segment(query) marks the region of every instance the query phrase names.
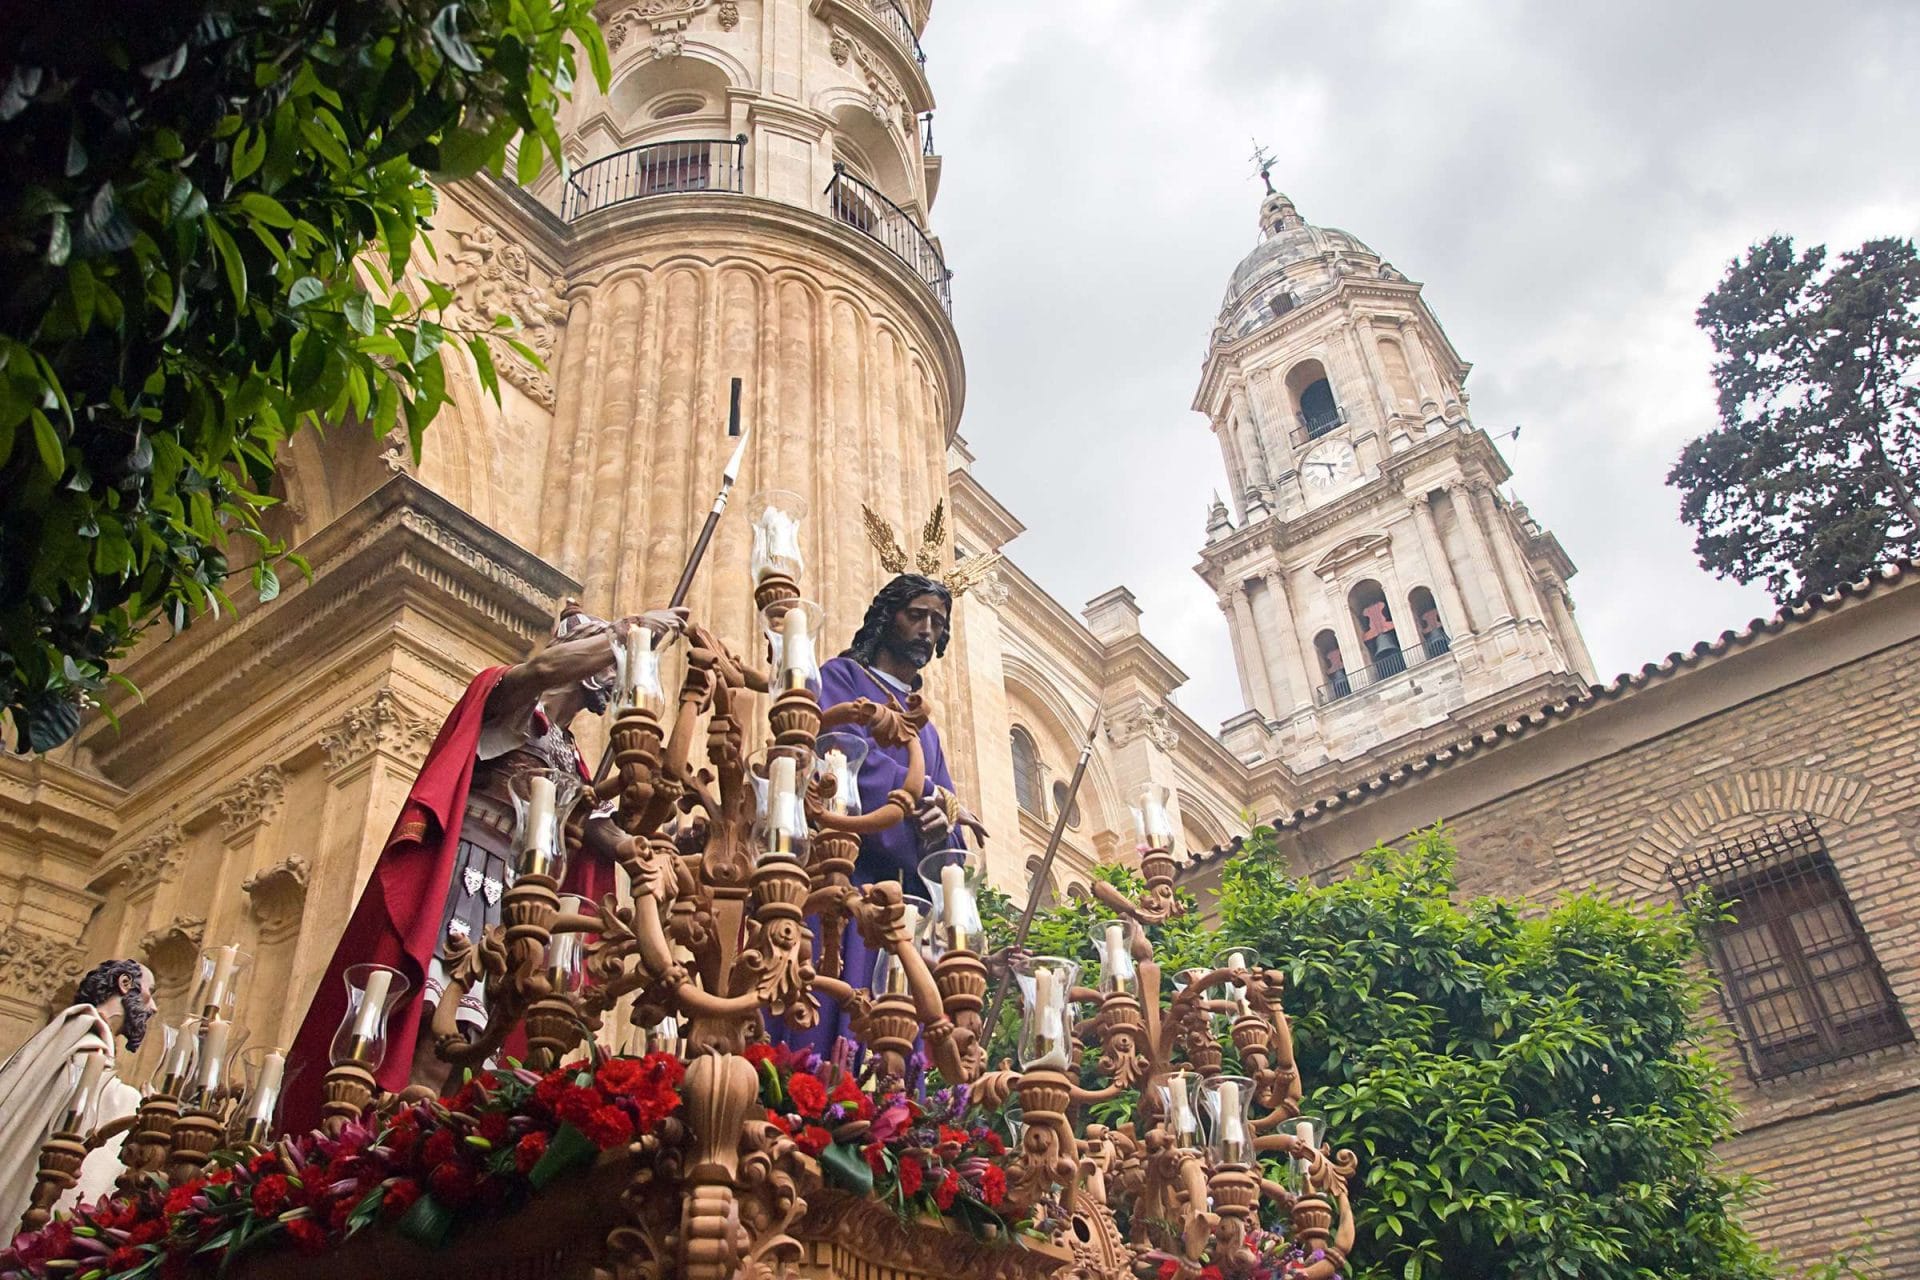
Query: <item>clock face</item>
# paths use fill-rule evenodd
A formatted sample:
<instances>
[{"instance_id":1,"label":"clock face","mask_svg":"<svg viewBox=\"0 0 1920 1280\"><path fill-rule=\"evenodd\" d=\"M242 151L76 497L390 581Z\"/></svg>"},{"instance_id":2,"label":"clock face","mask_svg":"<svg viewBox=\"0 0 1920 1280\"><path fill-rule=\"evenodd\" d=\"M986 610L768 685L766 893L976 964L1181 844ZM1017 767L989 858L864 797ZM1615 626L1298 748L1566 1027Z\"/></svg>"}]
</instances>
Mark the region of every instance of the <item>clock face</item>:
<instances>
[{"instance_id":1,"label":"clock face","mask_svg":"<svg viewBox=\"0 0 1920 1280\"><path fill-rule=\"evenodd\" d=\"M1329 491L1342 485L1353 478L1358 472L1357 458L1351 445L1343 440L1332 440L1319 445L1306 455L1301 464L1302 481L1310 488L1322 491Z\"/></svg>"}]
</instances>

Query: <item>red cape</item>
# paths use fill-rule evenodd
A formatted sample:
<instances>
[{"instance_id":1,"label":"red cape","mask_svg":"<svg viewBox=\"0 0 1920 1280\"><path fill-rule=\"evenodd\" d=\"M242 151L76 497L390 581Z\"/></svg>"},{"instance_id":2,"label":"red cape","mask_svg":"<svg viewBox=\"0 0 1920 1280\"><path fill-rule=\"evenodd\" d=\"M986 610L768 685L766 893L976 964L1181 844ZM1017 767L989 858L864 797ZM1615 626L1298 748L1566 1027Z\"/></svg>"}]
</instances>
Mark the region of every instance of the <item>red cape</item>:
<instances>
[{"instance_id":1,"label":"red cape","mask_svg":"<svg viewBox=\"0 0 1920 1280\"><path fill-rule=\"evenodd\" d=\"M427 968L435 952L458 849L460 826L472 780L487 699L509 668L498 665L476 676L441 728L320 981L288 1056L301 1068L288 1085L281 1118L287 1133L303 1132L319 1125L332 1040L348 1007L344 971L353 964L379 963L398 970L407 977L408 991L389 1017L387 1053L376 1079L383 1090L399 1091L408 1085L418 1037ZM612 867L599 857L576 857L563 890L594 902L612 889Z\"/></svg>"}]
</instances>

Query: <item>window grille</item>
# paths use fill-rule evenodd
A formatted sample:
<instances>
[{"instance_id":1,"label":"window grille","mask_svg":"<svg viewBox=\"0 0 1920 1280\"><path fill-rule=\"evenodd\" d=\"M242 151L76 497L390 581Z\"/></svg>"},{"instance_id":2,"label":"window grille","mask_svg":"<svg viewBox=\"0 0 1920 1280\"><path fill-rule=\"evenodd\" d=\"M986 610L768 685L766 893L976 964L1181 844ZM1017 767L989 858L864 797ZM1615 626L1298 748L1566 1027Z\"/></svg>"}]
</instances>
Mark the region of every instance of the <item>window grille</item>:
<instances>
[{"instance_id":1,"label":"window grille","mask_svg":"<svg viewBox=\"0 0 1920 1280\"><path fill-rule=\"evenodd\" d=\"M1728 1013L1738 1027L1751 1074L1757 1079L1787 1074L1912 1039L1911 1034L1835 870L1818 828L1803 816L1715 846L1674 864L1670 876L1683 897L1704 888L1732 917L1714 926L1710 936L1711 957Z\"/></svg>"},{"instance_id":2,"label":"window grille","mask_svg":"<svg viewBox=\"0 0 1920 1280\"><path fill-rule=\"evenodd\" d=\"M1032 738L1023 728L1016 726L1011 729L1011 749L1016 799L1021 809L1044 821L1046 816L1046 805L1039 754Z\"/></svg>"}]
</instances>

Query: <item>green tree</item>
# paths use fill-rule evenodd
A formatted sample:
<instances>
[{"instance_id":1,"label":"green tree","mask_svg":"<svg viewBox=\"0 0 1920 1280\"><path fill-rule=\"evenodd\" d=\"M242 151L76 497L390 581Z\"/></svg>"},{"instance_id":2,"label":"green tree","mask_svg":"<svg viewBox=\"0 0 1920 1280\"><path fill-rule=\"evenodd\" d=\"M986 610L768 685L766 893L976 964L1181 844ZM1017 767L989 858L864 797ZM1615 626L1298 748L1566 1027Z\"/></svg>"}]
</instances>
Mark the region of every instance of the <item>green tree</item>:
<instances>
[{"instance_id":1,"label":"green tree","mask_svg":"<svg viewBox=\"0 0 1920 1280\"><path fill-rule=\"evenodd\" d=\"M1783 603L1854 580L1885 559L1914 555L1920 543L1920 289L1920 261L1910 240L1870 240L1828 269L1824 245L1796 255L1790 238L1775 235L1736 260L1696 314L1718 353L1714 373L1721 426L1687 445L1667 480L1682 491L1682 519L1696 530L1695 548L1703 568L1744 583L1760 580Z\"/></svg>"},{"instance_id":2,"label":"green tree","mask_svg":"<svg viewBox=\"0 0 1920 1280\"><path fill-rule=\"evenodd\" d=\"M490 391L499 394L483 334L451 333L438 322L449 295L439 284L399 285L436 203L427 179L501 170L520 137L514 176L528 181L548 156L563 164L554 110L573 84L575 48L585 49L604 84L607 54L587 0L198 0L164 5L75 0L14 8L0 35L0 339L0 709L13 720L20 749L45 750L68 738L112 665L144 627L162 618L177 629L225 603L229 575L242 573L262 600L277 594L285 549L261 530L278 448L295 429L345 423L384 434L403 422L413 445L446 397L443 343L464 343Z\"/></svg>"},{"instance_id":3,"label":"green tree","mask_svg":"<svg viewBox=\"0 0 1920 1280\"><path fill-rule=\"evenodd\" d=\"M1225 870L1216 927L1164 938L1158 955L1165 973L1210 963L1227 946L1244 946L1286 973L1306 1113L1324 1118L1334 1141L1357 1152L1355 1277L1685 1277L1689 1280L1758 1280L1778 1274L1737 1221L1743 1185L1718 1169L1710 1148L1731 1131L1732 1107L1724 1078L1701 1043L1698 919L1675 908L1633 909L1582 896L1541 914L1498 899L1453 902L1455 855L1445 835L1429 831L1402 850L1377 849L1348 877L1323 887L1285 874L1270 829L1261 828Z\"/></svg>"}]
</instances>

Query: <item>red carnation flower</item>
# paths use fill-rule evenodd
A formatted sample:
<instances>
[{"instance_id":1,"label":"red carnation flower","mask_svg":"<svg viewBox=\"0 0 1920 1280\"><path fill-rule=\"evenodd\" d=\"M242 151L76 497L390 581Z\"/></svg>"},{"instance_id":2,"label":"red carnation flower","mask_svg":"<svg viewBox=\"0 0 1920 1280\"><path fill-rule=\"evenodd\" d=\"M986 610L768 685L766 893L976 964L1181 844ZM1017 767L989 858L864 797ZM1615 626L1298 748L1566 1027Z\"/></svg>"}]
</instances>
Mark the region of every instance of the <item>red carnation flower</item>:
<instances>
[{"instance_id":1,"label":"red carnation flower","mask_svg":"<svg viewBox=\"0 0 1920 1280\"><path fill-rule=\"evenodd\" d=\"M918 1157L906 1156L900 1159L898 1166L898 1178L904 1195L911 1196L918 1193L924 1181L924 1166Z\"/></svg>"},{"instance_id":2,"label":"red carnation flower","mask_svg":"<svg viewBox=\"0 0 1920 1280\"><path fill-rule=\"evenodd\" d=\"M1158 1280L1175 1280L1179 1273L1179 1265L1176 1260L1169 1258L1162 1261L1158 1270Z\"/></svg>"},{"instance_id":3,"label":"red carnation flower","mask_svg":"<svg viewBox=\"0 0 1920 1280\"><path fill-rule=\"evenodd\" d=\"M357 1202L351 1198L343 1197L334 1201L326 1215L329 1229L336 1233L344 1233Z\"/></svg>"},{"instance_id":4,"label":"red carnation flower","mask_svg":"<svg viewBox=\"0 0 1920 1280\"><path fill-rule=\"evenodd\" d=\"M600 1069L595 1078L601 1089L612 1094L632 1093L646 1078L648 1072L641 1062L630 1058L617 1058L609 1061Z\"/></svg>"},{"instance_id":5,"label":"red carnation flower","mask_svg":"<svg viewBox=\"0 0 1920 1280\"><path fill-rule=\"evenodd\" d=\"M861 1148L861 1154L872 1172L877 1176L885 1172L884 1157L885 1153L884 1144L877 1142L872 1142Z\"/></svg>"},{"instance_id":6,"label":"red carnation flower","mask_svg":"<svg viewBox=\"0 0 1920 1280\"><path fill-rule=\"evenodd\" d=\"M837 1103L850 1103L857 1102L865 1096L851 1074L842 1073L835 1085L830 1096L831 1101Z\"/></svg>"},{"instance_id":7,"label":"red carnation flower","mask_svg":"<svg viewBox=\"0 0 1920 1280\"><path fill-rule=\"evenodd\" d=\"M422 1155L423 1162L429 1166L439 1165L451 1159L454 1153L456 1145L453 1133L445 1128L435 1132L427 1139Z\"/></svg>"},{"instance_id":8,"label":"red carnation flower","mask_svg":"<svg viewBox=\"0 0 1920 1280\"><path fill-rule=\"evenodd\" d=\"M934 1193L936 1203L942 1211L950 1210L961 1186L961 1179L957 1172L949 1170L936 1189Z\"/></svg>"},{"instance_id":9,"label":"red carnation flower","mask_svg":"<svg viewBox=\"0 0 1920 1280\"><path fill-rule=\"evenodd\" d=\"M123 1246L114 1250L107 1256L104 1266L107 1273L115 1274L134 1269L146 1261L146 1254L140 1249L128 1246Z\"/></svg>"},{"instance_id":10,"label":"red carnation flower","mask_svg":"<svg viewBox=\"0 0 1920 1280\"><path fill-rule=\"evenodd\" d=\"M456 1208L464 1205L471 1200L475 1189L475 1177L465 1169L455 1163L443 1163L434 1168L427 1178L427 1189L437 1199L449 1207Z\"/></svg>"},{"instance_id":11,"label":"red carnation flower","mask_svg":"<svg viewBox=\"0 0 1920 1280\"><path fill-rule=\"evenodd\" d=\"M309 1218L298 1218L286 1223L288 1234L301 1253L310 1256L316 1256L327 1252L328 1242L326 1232L318 1223Z\"/></svg>"},{"instance_id":12,"label":"red carnation flower","mask_svg":"<svg viewBox=\"0 0 1920 1280\"><path fill-rule=\"evenodd\" d=\"M533 1091L533 1100L550 1111L557 1108L558 1103L568 1089L572 1087L572 1076L563 1070L552 1073L542 1078Z\"/></svg>"},{"instance_id":13,"label":"red carnation flower","mask_svg":"<svg viewBox=\"0 0 1920 1280\"><path fill-rule=\"evenodd\" d=\"M742 1055L757 1067L762 1064L770 1062L775 1058L772 1046L764 1042L759 1042L747 1046Z\"/></svg>"},{"instance_id":14,"label":"red carnation flower","mask_svg":"<svg viewBox=\"0 0 1920 1280\"><path fill-rule=\"evenodd\" d=\"M814 1125L807 1125L795 1138L796 1145L808 1154L816 1157L822 1153L831 1142L831 1134L825 1128Z\"/></svg>"},{"instance_id":15,"label":"red carnation flower","mask_svg":"<svg viewBox=\"0 0 1920 1280\"><path fill-rule=\"evenodd\" d=\"M580 1127L587 1137L604 1151L628 1144L634 1136L634 1124L625 1111L616 1106L604 1106L595 1110Z\"/></svg>"},{"instance_id":16,"label":"red carnation flower","mask_svg":"<svg viewBox=\"0 0 1920 1280\"><path fill-rule=\"evenodd\" d=\"M602 1105L599 1095L592 1089L570 1086L561 1097L555 1108L556 1115L562 1120L585 1131L589 1120Z\"/></svg>"},{"instance_id":17,"label":"red carnation flower","mask_svg":"<svg viewBox=\"0 0 1920 1280\"><path fill-rule=\"evenodd\" d=\"M231 1167L224 1167L215 1171L207 1180L208 1186L218 1186L225 1185L233 1181L236 1176L236 1170Z\"/></svg>"},{"instance_id":18,"label":"red carnation flower","mask_svg":"<svg viewBox=\"0 0 1920 1280\"><path fill-rule=\"evenodd\" d=\"M807 1118L818 1118L822 1113L827 1102L827 1089L817 1077L806 1073L797 1073L789 1079L787 1086L788 1092L797 1110Z\"/></svg>"},{"instance_id":19,"label":"red carnation flower","mask_svg":"<svg viewBox=\"0 0 1920 1280\"><path fill-rule=\"evenodd\" d=\"M996 1207L1004 1201L1007 1191L1007 1179L1005 1171L1001 1167L989 1165L982 1175L982 1196L988 1206Z\"/></svg>"},{"instance_id":20,"label":"red carnation flower","mask_svg":"<svg viewBox=\"0 0 1920 1280\"><path fill-rule=\"evenodd\" d=\"M647 1069L649 1077L655 1079L669 1089L677 1089L685 1077L685 1065L679 1058L669 1053L657 1052L646 1055L642 1060L643 1064Z\"/></svg>"},{"instance_id":21,"label":"red carnation flower","mask_svg":"<svg viewBox=\"0 0 1920 1280\"><path fill-rule=\"evenodd\" d=\"M251 1198L252 1207L255 1214L263 1218L275 1217L289 1207L291 1196L291 1186L285 1175L271 1174L260 1179L253 1188Z\"/></svg>"},{"instance_id":22,"label":"red carnation flower","mask_svg":"<svg viewBox=\"0 0 1920 1280\"><path fill-rule=\"evenodd\" d=\"M397 1216L403 1213L417 1201L422 1193L422 1189L419 1183L412 1179L400 1179L391 1184L383 1195L381 1207L383 1214L390 1216Z\"/></svg>"},{"instance_id":23,"label":"red carnation flower","mask_svg":"<svg viewBox=\"0 0 1920 1280\"><path fill-rule=\"evenodd\" d=\"M478 1134L492 1144L499 1145L507 1139L509 1132L509 1118L505 1113L493 1112L480 1117L477 1126Z\"/></svg>"},{"instance_id":24,"label":"red carnation flower","mask_svg":"<svg viewBox=\"0 0 1920 1280\"><path fill-rule=\"evenodd\" d=\"M171 1217L190 1211L193 1201L204 1189L204 1181L194 1180L174 1188L168 1192L164 1205L164 1212Z\"/></svg>"},{"instance_id":25,"label":"red carnation flower","mask_svg":"<svg viewBox=\"0 0 1920 1280\"><path fill-rule=\"evenodd\" d=\"M1225 1280L1221 1268L1216 1265L1209 1265L1199 1270L1196 1280Z\"/></svg>"},{"instance_id":26,"label":"red carnation flower","mask_svg":"<svg viewBox=\"0 0 1920 1280\"><path fill-rule=\"evenodd\" d=\"M159 1242L167 1233L168 1225L164 1219L150 1218L130 1228L127 1243L131 1245L144 1245Z\"/></svg>"},{"instance_id":27,"label":"red carnation flower","mask_svg":"<svg viewBox=\"0 0 1920 1280\"><path fill-rule=\"evenodd\" d=\"M524 1136L515 1147L514 1156L515 1168L523 1175L530 1173L544 1155L548 1144L548 1136L542 1132L535 1132Z\"/></svg>"},{"instance_id":28,"label":"red carnation flower","mask_svg":"<svg viewBox=\"0 0 1920 1280\"><path fill-rule=\"evenodd\" d=\"M969 1142L970 1136L966 1131L954 1128L943 1123L938 1126L938 1143L942 1145L951 1143L956 1146L963 1147Z\"/></svg>"}]
</instances>

